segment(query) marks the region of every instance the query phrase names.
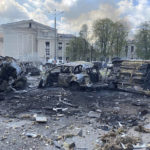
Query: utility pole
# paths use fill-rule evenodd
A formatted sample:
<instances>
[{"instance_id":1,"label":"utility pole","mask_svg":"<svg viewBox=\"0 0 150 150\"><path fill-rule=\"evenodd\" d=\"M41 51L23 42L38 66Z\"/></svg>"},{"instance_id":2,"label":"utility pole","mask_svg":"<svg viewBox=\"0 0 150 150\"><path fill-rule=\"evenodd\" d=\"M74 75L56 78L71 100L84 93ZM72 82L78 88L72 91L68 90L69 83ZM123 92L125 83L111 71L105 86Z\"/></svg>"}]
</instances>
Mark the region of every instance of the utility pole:
<instances>
[{"instance_id":1,"label":"utility pole","mask_svg":"<svg viewBox=\"0 0 150 150\"><path fill-rule=\"evenodd\" d=\"M57 37L56 28L56 8L55 11L54 21L55 33L55 53L54 58L56 62L57 56L57 39L56 35Z\"/></svg>"},{"instance_id":2,"label":"utility pole","mask_svg":"<svg viewBox=\"0 0 150 150\"><path fill-rule=\"evenodd\" d=\"M54 39L55 37L54 42L55 40L54 45L54 52L55 50L54 54L54 58L56 61L57 57L57 28L56 30L57 26L57 16L65 12L61 11L58 11L55 9L52 15L54 15L54 27L55 31L55 35Z\"/></svg>"},{"instance_id":3,"label":"utility pole","mask_svg":"<svg viewBox=\"0 0 150 150\"><path fill-rule=\"evenodd\" d=\"M90 60L92 63L93 53L93 45L92 43L91 48Z\"/></svg>"}]
</instances>

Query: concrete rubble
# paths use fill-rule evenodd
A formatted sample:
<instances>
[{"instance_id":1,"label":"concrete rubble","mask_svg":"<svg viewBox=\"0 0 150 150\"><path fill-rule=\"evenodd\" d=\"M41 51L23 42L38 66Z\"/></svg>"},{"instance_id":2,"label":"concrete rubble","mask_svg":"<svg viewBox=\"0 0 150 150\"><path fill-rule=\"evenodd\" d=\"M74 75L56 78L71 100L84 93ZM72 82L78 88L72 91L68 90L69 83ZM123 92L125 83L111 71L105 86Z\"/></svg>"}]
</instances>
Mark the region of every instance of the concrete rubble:
<instances>
[{"instance_id":1,"label":"concrete rubble","mask_svg":"<svg viewBox=\"0 0 150 150\"><path fill-rule=\"evenodd\" d=\"M35 117L36 122L41 123L46 123L47 122L47 118L43 116L39 116L35 115L34 117Z\"/></svg>"}]
</instances>

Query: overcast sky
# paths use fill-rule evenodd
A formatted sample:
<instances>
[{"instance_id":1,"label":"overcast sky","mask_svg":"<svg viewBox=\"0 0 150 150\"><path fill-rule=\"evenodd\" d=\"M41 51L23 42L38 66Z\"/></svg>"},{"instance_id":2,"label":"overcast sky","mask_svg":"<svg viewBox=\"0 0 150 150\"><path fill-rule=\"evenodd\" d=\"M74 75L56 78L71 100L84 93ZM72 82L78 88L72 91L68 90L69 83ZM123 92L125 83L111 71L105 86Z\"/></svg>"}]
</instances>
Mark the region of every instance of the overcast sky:
<instances>
[{"instance_id":1,"label":"overcast sky","mask_svg":"<svg viewBox=\"0 0 150 150\"><path fill-rule=\"evenodd\" d=\"M64 11L64 13L58 16L57 21L57 27L59 32L64 33L77 33L82 25L83 24L87 24L89 25L91 31L92 27L93 21L99 18L110 18L115 21L118 20L124 20L128 21L132 30L132 32L135 32L141 22L148 21L150 20L150 0L0 0L0 24L17 21L19 20L32 19L41 23L46 24L52 27L54 26L53 15L52 11L53 12L56 8L58 11Z\"/></svg>"}]
</instances>

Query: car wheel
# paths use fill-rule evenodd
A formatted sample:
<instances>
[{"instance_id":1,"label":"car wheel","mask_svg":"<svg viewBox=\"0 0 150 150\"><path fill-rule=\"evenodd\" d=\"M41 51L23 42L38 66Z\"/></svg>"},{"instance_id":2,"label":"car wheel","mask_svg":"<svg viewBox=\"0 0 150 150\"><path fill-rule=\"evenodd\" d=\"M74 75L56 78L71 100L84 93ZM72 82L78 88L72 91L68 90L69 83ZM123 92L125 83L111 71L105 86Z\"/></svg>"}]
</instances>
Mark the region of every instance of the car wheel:
<instances>
[{"instance_id":1,"label":"car wheel","mask_svg":"<svg viewBox=\"0 0 150 150\"><path fill-rule=\"evenodd\" d=\"M41 79L39 83L38 88L43 88L43 79Z\"/></svg>"},{"instance_id":2,"label":"car wheel","mask_svg":"<svg viewBox=\"0 0 150 150\"><path fill-rule=\"evenodd\" d=\"M73 91L76 91L80 89L80 85L76 82L72 82L70 85L70 89Z\"/></svg>"},{"instance_id":3,"label":"car wheel","mask_svg":"<svg viewBox=\"0 0 150 150\"><path fill-rule=\"evenodd\" d=\"M109 82L109 88L112 89L117 89L118 88L116 83L111 82L110 84Z\"/></svg>"}]
</instances>

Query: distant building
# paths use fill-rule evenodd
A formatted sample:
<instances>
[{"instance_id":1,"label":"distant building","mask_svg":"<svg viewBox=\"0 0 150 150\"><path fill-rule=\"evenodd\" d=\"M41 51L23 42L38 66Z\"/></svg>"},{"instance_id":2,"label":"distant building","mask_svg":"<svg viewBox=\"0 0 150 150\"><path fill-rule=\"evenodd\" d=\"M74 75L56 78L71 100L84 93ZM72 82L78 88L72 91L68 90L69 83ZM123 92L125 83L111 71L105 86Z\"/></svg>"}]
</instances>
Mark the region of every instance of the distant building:
<instances>
[{"instance_id":1,"label":"distant building","mask_svg":"<svg viewBox=\"0 0 150 150\"><path fill-rule=\"evenodd\" d=\"M0 55L5 56L10 56L15 58L21 61L38 61L45 62L49 59L54 59L55 57L55 32L57 33L56 36L57 34L56 43L57 41L56 48L56 58L64 61L66 60L66 56L65 51L66 53L66 48L69 42L73 37L73 35L62 34L58 34L56 29L55 31L55 29L32 20L25 20L21 21L12 23L4 24L0 26ZM60 50L61 48L60 47L62 46L62 50Z\"/></svg>"},{"instance_id":2,"label":"distant building","mask_svg":"<svg viewBox=\"0 0 150 150\"><path fill-rule=\"evenodd\" d=\"M58 48L57 55L59 60L67 61L68 57L67 59L66 53L66 50L70 43L70 39L71 40L76 36L74 36L71 34L58 34Z\"/></svg>"},{"instance_id":3,"label":"distant building","mask_svg":"<svg viewBox=\"0 0 150 150\"><path fill-rule=\"evenodd\" d=\"M127 42L127 46L125 48L126 57L129 59L136 59L137 57L136 50L135 41L134 40L130 40Z\"/></svg>"}]
</instances>

